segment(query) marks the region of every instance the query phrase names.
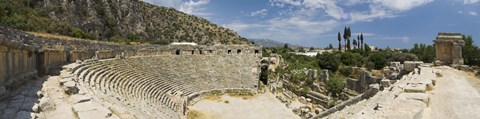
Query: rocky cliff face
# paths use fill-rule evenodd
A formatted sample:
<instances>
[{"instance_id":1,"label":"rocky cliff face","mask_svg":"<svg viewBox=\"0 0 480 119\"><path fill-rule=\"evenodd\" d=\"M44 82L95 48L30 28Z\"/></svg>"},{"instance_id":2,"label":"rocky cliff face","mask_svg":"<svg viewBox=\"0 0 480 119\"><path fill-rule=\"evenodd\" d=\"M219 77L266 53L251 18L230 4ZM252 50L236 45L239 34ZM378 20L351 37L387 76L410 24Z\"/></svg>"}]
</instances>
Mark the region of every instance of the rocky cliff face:
<instances>
[{"instance_id":1,"label":"rocky cliff face","mask_svg":"<svg viewBox=\"0 0 480 119\"><path fill-rule=\"evenodd\" d=\"M108 41L127 42L133 41L154 43L159 44L166 44L173 41L179 41L196 42L200 44L245 44L249 43L245 38L238 36L236 32L216 25L202 18L180 12L174 9L152 5L139 0L7 0L0 4L6 4L13 3L17 3L21 6L26 7L33 10L33 15L53 22L47 25L48 30L36 29L25 29L23 30L41 31L91 39L96 39ZM8 25L9 20L1 20L3 23ZM9 17L8 11L6 17Z\"/></svg>"}]
</instances>

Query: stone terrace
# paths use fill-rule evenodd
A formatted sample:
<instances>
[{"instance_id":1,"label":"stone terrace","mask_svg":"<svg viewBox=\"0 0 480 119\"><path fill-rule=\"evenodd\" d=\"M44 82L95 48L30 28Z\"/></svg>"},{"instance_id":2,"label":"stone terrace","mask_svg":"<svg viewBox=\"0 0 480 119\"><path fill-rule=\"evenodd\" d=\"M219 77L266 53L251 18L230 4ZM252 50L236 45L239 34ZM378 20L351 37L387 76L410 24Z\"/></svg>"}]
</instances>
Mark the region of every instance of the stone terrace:
<instances>
[{"instance_id":1,"label":"stone terrace","mask_svg":"<svg viewBox=\"0 0 480 119\"><path fill-rule=\"evenodd\" d=\"M430 116L430 108L428 108L430 98L427 92L433 89L436 81L435 70L429 67L418 67L422 70L417 69L409 74L405 76L400 80L379 92L374 96L366 100L361 101L354 105L349 106L323 118L335 119L340 118L375 118L373 119L382 118L394 119L413 118L429 118L425 116Z\"/></svg>"}]
</instances>

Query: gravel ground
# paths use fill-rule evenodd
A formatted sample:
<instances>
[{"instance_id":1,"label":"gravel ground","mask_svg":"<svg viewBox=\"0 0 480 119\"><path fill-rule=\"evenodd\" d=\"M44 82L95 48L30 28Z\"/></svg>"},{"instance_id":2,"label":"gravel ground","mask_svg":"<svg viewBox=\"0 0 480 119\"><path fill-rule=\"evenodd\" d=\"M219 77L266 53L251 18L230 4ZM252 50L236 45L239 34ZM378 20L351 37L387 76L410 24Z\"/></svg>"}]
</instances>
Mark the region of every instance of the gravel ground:
<instances>
[{"instance_id":1,"label":"gravel ground","mask_svg":"<svg viewBox=\"0 0 480 119\"><path fill-rule=\"evenodd\" d=\"M437 85L435 86L435 90L429 93L431 98L430 105L432 111L431 115L432 119L441 119L446 118L451 119L455 118L462 119L479 119L480 117L480 99L480 94L478 91L480 88L478 84L478 79L463 72L447 67L443 67L436 70L440 71L443 77L437 79Z\"/></svg>"},{"instance_id":2,"label":"gravel ground","mask_svg":"<svg viewBox=\"0 0 480 119\"><path fill-rule=\"evenodd\" d=\"M291 109L286 108L285 105L278 100L270 93L260 94L250 98L246 99L246 98L227 96L225 95L220 97L220 99L213 100L205 99L198 102L189 108L190 110L194 110L198 113L204 118L215 119L300 119L300 117L294 114Z\"/></svg>"}]
</instances>

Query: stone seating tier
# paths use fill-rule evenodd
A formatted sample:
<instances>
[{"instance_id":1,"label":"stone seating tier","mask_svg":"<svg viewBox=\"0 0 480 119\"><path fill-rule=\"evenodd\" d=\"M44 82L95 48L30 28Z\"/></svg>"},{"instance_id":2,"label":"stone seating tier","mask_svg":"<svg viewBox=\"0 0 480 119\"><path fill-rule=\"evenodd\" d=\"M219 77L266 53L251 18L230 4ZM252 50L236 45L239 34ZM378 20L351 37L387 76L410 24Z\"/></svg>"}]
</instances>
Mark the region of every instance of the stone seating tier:
<instances>
[{"instance_id":1,"label":"stone seating tier","mask_svg":"<svg viewBox=\"0 0 480 119\"><path fill-rule=\"evenodd\" d=\"M186 105L193 95L197 96L201 92L228 89L246 89L255 90L258 82L259 72L257 68L259 63L255 56L237 55L226 55L222 56L214 55L160 55L162 56L135 57L124 59L109 60L86 62L75 67L72 71L75 74L76 80L81 85L87 87L91 92L109 95L114 100L126 103L133 103L131 108L145 111L158 117L180 118L184 114ZM175 114L170 113L175 111Z\"/></svg>"}]
</instances>

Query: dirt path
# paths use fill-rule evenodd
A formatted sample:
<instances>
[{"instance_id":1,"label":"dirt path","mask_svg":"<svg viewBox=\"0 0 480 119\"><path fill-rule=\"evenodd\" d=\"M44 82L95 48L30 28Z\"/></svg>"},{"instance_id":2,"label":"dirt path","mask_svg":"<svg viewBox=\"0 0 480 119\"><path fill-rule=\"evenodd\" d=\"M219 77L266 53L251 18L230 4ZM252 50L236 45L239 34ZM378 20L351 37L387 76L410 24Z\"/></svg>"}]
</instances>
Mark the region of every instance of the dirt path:
<instances>
[{"instance_id":1,"label":"dirt path","mask_svg":"<svg viewBox=\"0 0 480 119\"><path fill-rule=\"evenodd\" d=\"M267 93L265 94L260 94L253 97L249 98L234 97L225 95L218 98L214 100L209 99L205 99L198 102L189 108L190 110L194 110L196 116L190 116L191 118L200 119L206 118L221 119L301 119L293 113L291 109L286 108L284 104L277 100L272 94Z\"/></svg>"},{"instance_id":2,"label":"dirt path","mask_svg":"<svg viewBox=\"0 0 480 119\"><path fill-rule=\"evenodd\" d=\"M480 87L477 79L463 72L458 71L449 67L436 68L444 76L437 79L437 84L434 90L429 94L431 99L430 104L432 111L431 115L432 119L441 118L458 118L465 119L476 118L476 119L480 118L480 100L480 95L479 91Z\"/></svg>"}]
</instances>

